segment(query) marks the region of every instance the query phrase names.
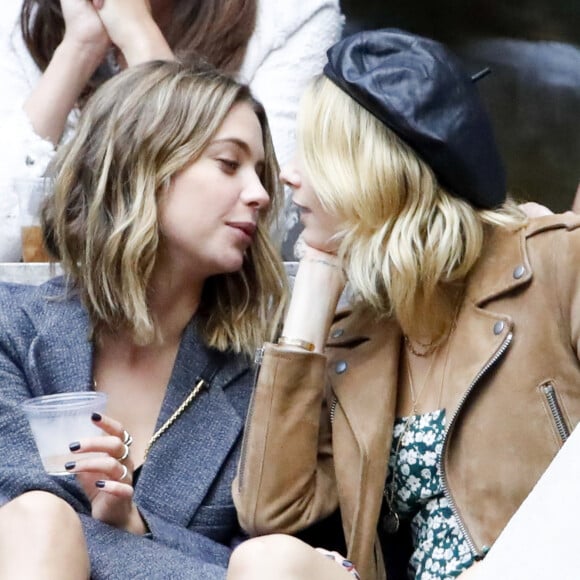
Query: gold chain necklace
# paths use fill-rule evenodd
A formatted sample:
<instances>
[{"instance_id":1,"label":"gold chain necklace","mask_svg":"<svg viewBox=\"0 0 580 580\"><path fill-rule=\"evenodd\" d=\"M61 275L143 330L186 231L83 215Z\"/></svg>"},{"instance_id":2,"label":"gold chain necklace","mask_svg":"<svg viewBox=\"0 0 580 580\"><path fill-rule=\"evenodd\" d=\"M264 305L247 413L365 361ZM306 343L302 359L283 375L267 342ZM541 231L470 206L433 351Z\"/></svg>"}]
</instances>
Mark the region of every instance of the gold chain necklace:
<instances>
[{"instance_id":1,"label":"gold chain necklace","mask_svg":"<svg viewBox=\"0 0 580 580\"><path fill-rule=\"evenodd\" d=\"M412 403L412 409L411 416L419 413L418 402L427 384L430 374L432 370L437 357L433 356L429 365L426 371L421 387L417 393L415 393L414 384L412 376L411 366L409 356L405 356L406 362L407 374L409 381L409 386L411 395Z\"/></svg>"},{"instance_id":2,"label":"gold chain necklace","mask_svg":"<svg viewBox=\"0 0 580 580\"><path fill-rule=\"evenodd\" d=\"M398 458L401 445L404 437L407 432L410 425L415 419L418 413L418 401L424 390L435 361L437 357L433 357L426 372L422 385L417 394L415 392L410 363L408 355L406 355L405 360L408 379L412 402L412 406L411 413L406 417L403 429L397 443L394 453L394 459L393 464L395 467ZM393 507L396 488L394 484L394 475L390 485L385 485L383 492L384 497L388 511L383 517L382 522L383 527L388 534L393 534L398 531L400 524L400 517Z\"/></svg>"},{"instance_id":3,"label":"gold chain necklace","mask_svg":"<svg viewBox=\"0 0 580 580\"><path fill-rule=\"evenodd\" d=\"M152 436L147 444L144 453L144 461L146 460L151 447L177 420L191 404L203 388L207 386L206 381L202 378L199 379L192 391L184 401L174 412L171 416ZM97 389L97 382L95 378L93 381L95 391Z\"/></svg>"},{"instance_id":4,"label":"gold chain necklace","mask_svg":"<svg viewBox=\"0 0 580 580\"><path fill-rule=\"evenodd\" d=\"M458 302L453 315L453 320L448 332L438 339L427 343L424 343L414 339L414 342L423 350L419 350L413 346L413 342L408 335L404 334L403 335L406 345L409 351L416 356L421 357L425 357L431 354L450 338L456 328L457 320L462 301L462 295L460 295Z\"/></svg>"},{"instance_id":5,"label":"gold chain necklace","mask_svg":"<svg viewBox=\"0 0 580 580\"><path fill-rule=\"evenodd\" d=\"M204 379L200 378L191 392L181 405L163 425L153 434L146 447L144 453L144 461L146 460L151 447L178 419L195 399L203 387L207 386Z\"/></svg>"},{"instance_id":6,"label":"gold chain necklace","mask_svg":"<svg viewBox=\"0 0 580 580\"><path fill-rule=\"evenodd\" d=\"M426 357L433 353L441 345L448 335L447 334L436 341L432 341L429 343L422 343L418 341L414 341L424 350L419 350L414 347L412 342L410 338L406 335L404 335L405 344L410 352L416 356L421 357Z\"/></svg>"},{"instance_id":7,"label":"gold chain necklace","mask_svg":"<svg viewBox=\"0 0 580 580\"><path fill-rule=\"evenodd\" d=\"M411 424L418 415L418 402L424 390L433 367L436 356L433 357L426 372L425 378L419 392L415 394L410 362L408 355L406 358L406 365L412 402L411 414L406 419L403 429L396 446L394 454L393 465L395 468L403 439ZM399 515L394 508L394 497L396 491L393 472L393 478L390 484L385 486L383 493L386 504L387 511L382 518L382 525L387 534L393 534L398 531L400 524L400 519ZM440 408L443 386L447 370L450 350L451 337L455 329L458 311L457 310L450 333L446 335L447 341L446 350L442 373L439 388L437 407ZM409 344L406 336L405 338L406 343Z\"/></svg>"}]
</instances>

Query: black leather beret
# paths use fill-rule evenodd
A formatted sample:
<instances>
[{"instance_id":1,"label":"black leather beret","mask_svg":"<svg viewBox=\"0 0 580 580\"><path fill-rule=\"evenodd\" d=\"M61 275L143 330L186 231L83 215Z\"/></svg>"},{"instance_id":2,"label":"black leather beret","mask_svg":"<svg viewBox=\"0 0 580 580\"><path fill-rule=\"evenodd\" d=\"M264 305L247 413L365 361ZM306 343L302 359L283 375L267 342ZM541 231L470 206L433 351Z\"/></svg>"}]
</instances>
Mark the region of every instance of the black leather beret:
<instances>
[{"instance_id":1,"label":"black leather beret","mask_svg":"<svg viewBox=\"0 0 580 580\"><path fill-rule=\"evenodd\" d=\"M343 39L329 49L324 73L328 78L391 129L418 154L433 170L441 184L453 194L470 202L478 208L494 208L505 200L506 185L504 168L496 145L490 120L482 104L475 83L464 69L456 56L438 42L396 29L383 29L357 33Z\"/></svg>"}]
</instances>

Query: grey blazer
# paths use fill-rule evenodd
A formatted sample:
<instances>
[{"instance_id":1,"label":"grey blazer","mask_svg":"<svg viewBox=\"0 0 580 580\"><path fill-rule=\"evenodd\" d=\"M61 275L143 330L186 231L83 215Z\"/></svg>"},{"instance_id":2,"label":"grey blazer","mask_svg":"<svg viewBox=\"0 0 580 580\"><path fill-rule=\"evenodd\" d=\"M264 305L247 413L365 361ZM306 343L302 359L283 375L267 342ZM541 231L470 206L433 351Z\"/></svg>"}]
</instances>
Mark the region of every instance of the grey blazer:
<instances>
[{"instance_id":1,"label":"grey blazer","mask_svg":"<svg viewBox=\"0 0 580 580\"><path fill-rule=\"evenodd\" d=\"M242 429L250 396L252 379L249 359L240 355L218 353L204 346L198 338L193 320L185 330L157 424L158 429L190 393L199 374L206 370L210 359L219 361L218 369L211 383L167 432L153 445L136 484L134 500L152 532L146 536L136 536L93 519L90 515L90 504L72 476L50 476L44 472L28 424L19 407L20 402L30 397L59 392L90 390L92 383L93 348L88 338L88 320L86 312L75 298L54 299L65 295L64 281L57 278L39 287L0 283L0 504L32 489L47 490L67 500L80 515L89 548L93 579L213 579L224 578L231 547L241 535L231 495L231 485L239 456Z\"/></svg>"}]
</instances>

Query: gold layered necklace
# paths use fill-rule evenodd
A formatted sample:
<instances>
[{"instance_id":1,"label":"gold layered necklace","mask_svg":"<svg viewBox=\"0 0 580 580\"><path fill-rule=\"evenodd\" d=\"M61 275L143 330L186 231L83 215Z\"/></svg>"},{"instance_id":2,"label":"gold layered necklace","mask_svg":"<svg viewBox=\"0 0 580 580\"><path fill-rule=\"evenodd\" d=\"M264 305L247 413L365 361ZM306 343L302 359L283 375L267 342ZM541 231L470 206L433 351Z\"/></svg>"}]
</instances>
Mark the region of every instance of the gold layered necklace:
<instances>
[{"instance_id":1,"label":"gold layered necklace","mask_svg":"<svg viewBox=\"0 0 580 580\"><path fill-rule=\"evenodd\" d=\"M419 353L414 350L407 336L403 336L407 349L405 356L405 362L412 405L410 414L405 419L404 425L394 452L393 469L395 469L403 440L411 425L420 414L419 401L430 378L431 372L438 357L436 351L446 340L445 354L437 399L437 408L441 406L442 391L447 371L450 349L451 337L455 329L458 312L457 308L450 331L433 347L434 343L427 344L417 343L427 348ZM382 517L382 526L387 534L393 534L398 531L400 524L400 518L394 507L394 501L396 490L394 472L391 482L385 486L383 493L387 511ZM416 356L423 357L433 354L422 383L418 391L415 390L410 360L410 353Z\"/></svg>"}]
</instances>

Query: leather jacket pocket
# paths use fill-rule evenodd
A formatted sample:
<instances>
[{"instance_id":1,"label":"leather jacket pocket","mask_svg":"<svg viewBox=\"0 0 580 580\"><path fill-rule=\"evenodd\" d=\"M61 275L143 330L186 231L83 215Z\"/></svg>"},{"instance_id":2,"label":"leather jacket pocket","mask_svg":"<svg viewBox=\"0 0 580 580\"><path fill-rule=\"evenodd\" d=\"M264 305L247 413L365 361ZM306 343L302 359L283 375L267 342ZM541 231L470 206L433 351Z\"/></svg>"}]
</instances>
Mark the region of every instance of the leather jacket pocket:
<instances>
[{"instance_id":1,"label":"leather jacket pocket","mask_svg":"<svg viewBox=\"0 0 580 580\"><path fill-rule=\"evenodd\" d=\"M565 443L570 434L570 428L563 411L563 407L556 388L554 382L548 381L540 385L539 389L552 419L555 430L562 443Z\"/></svg>"}]
</instances>

